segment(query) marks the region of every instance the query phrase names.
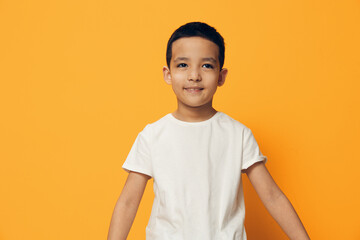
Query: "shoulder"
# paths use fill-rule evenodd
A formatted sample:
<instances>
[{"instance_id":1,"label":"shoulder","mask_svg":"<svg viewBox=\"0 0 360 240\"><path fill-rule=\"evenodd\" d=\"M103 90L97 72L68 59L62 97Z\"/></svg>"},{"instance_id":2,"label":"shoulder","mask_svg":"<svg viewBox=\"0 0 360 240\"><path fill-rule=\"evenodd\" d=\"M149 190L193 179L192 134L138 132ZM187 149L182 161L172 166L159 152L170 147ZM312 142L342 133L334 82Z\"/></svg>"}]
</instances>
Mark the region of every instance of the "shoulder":
<instances>
[{"instance_id":1,"label":"shoulder","mask_svg":"<svg viewBox=\"0 0 360 240\"><path fill-rule=\"evenodd\" d=\"M151 135L153 131L154 132L155 132L161 128L166 124L168 120L168 115L170 114L166 114L166 115L162 117L157 119L154 121L147 123L141 132L143 134L147 135Z\"/></svg>"},{"instance_id":2,"label":"shoulder","mask_svg":"<svg viewBox=\"0 0 360 240\"><path fill-rule=\"evenodd\" d=\"M232 125L236 130L240 130L242 132L247 132L251 131L249 127L248 127L244 124L238 120L234 118L223 112L222 113L220 119L220 123L226 123Z\"/></svg>"}]
</instances>

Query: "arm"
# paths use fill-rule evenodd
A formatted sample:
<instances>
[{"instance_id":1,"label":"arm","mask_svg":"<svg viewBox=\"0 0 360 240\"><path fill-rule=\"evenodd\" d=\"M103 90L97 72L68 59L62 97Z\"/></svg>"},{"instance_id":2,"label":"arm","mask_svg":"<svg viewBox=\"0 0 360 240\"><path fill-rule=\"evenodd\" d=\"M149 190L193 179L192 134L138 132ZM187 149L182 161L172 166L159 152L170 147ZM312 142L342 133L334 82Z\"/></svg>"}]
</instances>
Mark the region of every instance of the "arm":
<instances>
[{"instance_id":1,"label":"arm","mask_svg":"<svg viewBox=\"0 0 360 240\"><path fill-rule=\"evenodd\" d=\"M250 181L261 200L266 208L270 214L274 219L280 226L284 232L291 240L306 239L310 239L301 221L291 203L277 185L271 176L263 162L259 162L254 164L250 167L244 171L247 175Z\"/></svg>"},{"instance_id":2,"label":"arm","mask_svg":"<svg viewBox=\"0 0 360 240\"><path fill-rule=\"evenodd\" d=\"M146 186L147 182L151 177L144 174L139 173L130 171L124 187L118 200L117 200L110 224L108 236L108 240L125 240L127 237L133 222Z\"/></svg>"}]
</instances>

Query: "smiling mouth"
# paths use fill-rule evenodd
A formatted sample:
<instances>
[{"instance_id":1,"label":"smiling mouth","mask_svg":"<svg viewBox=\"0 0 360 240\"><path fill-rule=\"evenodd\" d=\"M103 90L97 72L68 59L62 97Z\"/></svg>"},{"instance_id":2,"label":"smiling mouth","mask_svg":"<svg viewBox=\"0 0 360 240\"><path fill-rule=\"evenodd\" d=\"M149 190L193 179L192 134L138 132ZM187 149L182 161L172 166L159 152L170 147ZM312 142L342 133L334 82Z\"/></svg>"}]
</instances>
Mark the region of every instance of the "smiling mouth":
<instances>
[{"instance_id":1,"label":"smiling mouth","mask_svg":"<svg viewBox=\"0 0 360 240\"><path fill-rule=\"evenodd\" d=\"M188 92L193 93L197 93L202 91L204 88L183 88Z\"/></svg>"}]
</instances>

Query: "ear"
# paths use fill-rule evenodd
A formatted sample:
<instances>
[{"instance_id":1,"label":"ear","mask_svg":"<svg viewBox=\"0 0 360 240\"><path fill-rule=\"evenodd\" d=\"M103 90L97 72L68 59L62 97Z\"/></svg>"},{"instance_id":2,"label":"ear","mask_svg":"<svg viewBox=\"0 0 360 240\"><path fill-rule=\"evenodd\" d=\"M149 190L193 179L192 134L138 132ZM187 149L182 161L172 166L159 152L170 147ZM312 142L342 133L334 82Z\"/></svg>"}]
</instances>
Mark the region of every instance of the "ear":
<instances>
[{"instance_id":1,"label":"ear","mask_svg":"<svg viewBox=\"0 0 360 240\"><path fill-rule=\"evenodd\" d=\"M228 69L224 68L220 71L219 75L218 84L218 86L222 86L225 82L226 77L228 72Z\"/></svg>"},{"instance_id":2,"label":"ear","mask_svg":"<svg viewBox=\"0 0 360 240\"><path fill-rule=\"evenodd\" d=\"M164 66L163 69L163 75L164 79L167 84L171 85L171 76L170 69L168 67Z\"/></svg>"}]
</instances>

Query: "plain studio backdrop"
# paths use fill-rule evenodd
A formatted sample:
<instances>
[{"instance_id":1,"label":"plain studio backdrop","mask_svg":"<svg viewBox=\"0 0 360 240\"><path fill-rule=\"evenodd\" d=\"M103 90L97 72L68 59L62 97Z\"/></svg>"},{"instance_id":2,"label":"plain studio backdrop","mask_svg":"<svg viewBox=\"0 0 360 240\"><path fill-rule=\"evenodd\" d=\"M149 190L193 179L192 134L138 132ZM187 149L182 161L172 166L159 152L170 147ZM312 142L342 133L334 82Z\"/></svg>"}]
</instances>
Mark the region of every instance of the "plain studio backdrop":
<instances>
[{"instance_id":1,"label":"plain studio backdrop","mask_svg":"<svg viewBox=\"0 0 360 240\"><path fill-rule=\"evenodd\" d=\"M164 82L162 75L167 41L174 30L186 22L203 21L215 27L225 38L226 48L225 67L230 69L225 85L219 88L214 99L214 107L243 123L252 130L264 155L268 157L267 167L275 180L293 204L312 239L360 239L359 145L360 131L359 95L360 65L360 2L355 0L333 1L318 0L202 1L132 1L96 0L17 1L1 0L0 8L0 240L29 239L39 240L88 239L105 239L115 203L128 175L121 167L137 135L149 122L153 122L176 109L176 99L171 87ZM243 176L246 208L246 228L249 239L286 239L280 228L267 212L244 174ZM145 227L150 216L153 197L153 180L150 180L128 239L145 239Z\"/></svg>"}]
</instances>

